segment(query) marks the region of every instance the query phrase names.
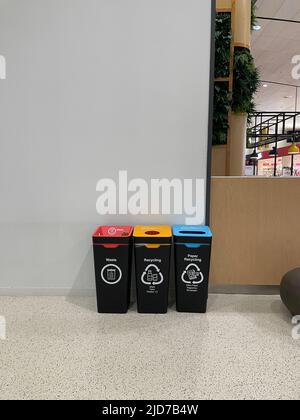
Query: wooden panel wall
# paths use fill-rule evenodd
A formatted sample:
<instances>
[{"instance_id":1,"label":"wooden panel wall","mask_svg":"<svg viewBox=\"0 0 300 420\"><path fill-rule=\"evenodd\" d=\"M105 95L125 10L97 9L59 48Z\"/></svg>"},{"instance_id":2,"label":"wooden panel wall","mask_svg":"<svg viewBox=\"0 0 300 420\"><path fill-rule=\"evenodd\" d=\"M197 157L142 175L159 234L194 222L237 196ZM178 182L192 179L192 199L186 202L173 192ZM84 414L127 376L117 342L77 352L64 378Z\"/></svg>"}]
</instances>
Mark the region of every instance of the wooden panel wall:
<instances>
[{"instance_id":1,"label":"wooden panel wall","mask_svg":"<svg viewBox=\"0 0 300 420\"><path fill-rule=\"evenodd\" d=\"M300 207L300 179L296 178L277 179L253 178L229 178L212 178L212 185L211 225L214 236L211 275L211 282L215 284L248 285L279 285L282 277L287 271L300 266L300 224L298 215Z\"/></svg>"}]
</instances>

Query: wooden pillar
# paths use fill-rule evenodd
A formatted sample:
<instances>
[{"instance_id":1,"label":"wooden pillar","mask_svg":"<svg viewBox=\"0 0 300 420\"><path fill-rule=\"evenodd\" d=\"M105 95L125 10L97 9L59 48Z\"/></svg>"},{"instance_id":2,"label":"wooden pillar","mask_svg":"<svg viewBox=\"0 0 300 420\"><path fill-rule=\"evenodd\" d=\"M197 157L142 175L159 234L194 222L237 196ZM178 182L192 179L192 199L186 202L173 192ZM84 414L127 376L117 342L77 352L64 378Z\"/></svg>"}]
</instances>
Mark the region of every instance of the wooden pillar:
<instances>
[{"instance_id":1,"label":"wooden pillar","mask_svg":"<svg viewBox=\"0 0 300 420\"><path fill-rule=\"evenodd\" d=\"M229 119L229 123L230 127L229 132L229 144L227 158L227 175L232 176L245 176L245 154L246 144L247 122L247 114L236 114L232 113ZM232 20L233 42L233 48L241 47L250 49L251 39L251 0L234 0L232 7Z\"/></svg>"},{"instance_id":2,"label":"wooden pillar","mask_svg":"<svg viewBox=\"0 0 300 420\"><path fill-rule=\"evenodd\" d=\"M230 147L230 176L245 176L246 143L247 123L247 114L238 114L232 113L230 120L231 125L230 132L231 136Z\"/></svg>"},{"instance_id":3,"label":"wooden pillar","mask_svg":"<svg viewBox=\"0 0 300 420\"><path fill-rule=\"evenodd\" d=\"M251 41L251 0L235 0L234 15L234 47L244 47L250 49Z\"/></svg>"},{"instance_id":4,"label":"wooden pillar","mask_svg":"<svg viewBox=\"0 0 300 420\"><path fill-rule=\"evenodd\" d=\"M217 0L216 5L217 11L220 12L224 12L231 11L232 5L232 0Z\"/></svg>"}]
</instances>

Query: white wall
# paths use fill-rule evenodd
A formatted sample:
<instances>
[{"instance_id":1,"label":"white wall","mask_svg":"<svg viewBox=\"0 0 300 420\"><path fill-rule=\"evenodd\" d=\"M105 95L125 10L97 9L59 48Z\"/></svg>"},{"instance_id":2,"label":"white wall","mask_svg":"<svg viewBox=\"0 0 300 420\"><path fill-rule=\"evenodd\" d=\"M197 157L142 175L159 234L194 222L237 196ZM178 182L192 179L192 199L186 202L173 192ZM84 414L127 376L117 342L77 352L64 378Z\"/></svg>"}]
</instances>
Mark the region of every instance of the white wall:
<instances>
[{"instance_id":1,"label":"white wall","mask_svg":"<svg viewBox=\"0 0 300 420\"><path fill-rule=\"evenodd\" d=\"M1 196L0 219L0 289L11 288L31 293L33 289L88 289L94 287L94 281L90 234L97 225L109 223L167 223L182 222L184 217L100 217L96 211L96 184L99 179L108 177L117 178L118 170L127 169L131 178L206 178L206 169L210 57L211 0L0 0L0 54L6 58L8 79L0 81L0 188Z\"/></svg>"}]
</instances>

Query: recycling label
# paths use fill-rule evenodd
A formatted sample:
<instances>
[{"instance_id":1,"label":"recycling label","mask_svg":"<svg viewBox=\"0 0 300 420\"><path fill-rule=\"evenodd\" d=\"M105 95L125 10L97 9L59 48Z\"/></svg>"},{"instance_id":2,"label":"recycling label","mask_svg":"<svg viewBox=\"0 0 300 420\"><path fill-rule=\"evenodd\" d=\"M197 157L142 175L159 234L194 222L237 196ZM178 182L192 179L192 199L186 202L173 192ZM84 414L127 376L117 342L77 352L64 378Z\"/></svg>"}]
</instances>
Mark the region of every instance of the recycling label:
<instances>
[{"instance_id":1,"label":"recycling label","mask_svg":"<svg viewBox=\"0 0 300 420\"><path fill-rule=\"evenodd\" d=\"M163 274L161 272L158 266L154 264L149 264L146 268L142 275L141 280L143 284L151 286L156 286L162 284L164 280Z\"/></svg>"},{"instance_id":2,"label":"recycling label","mask_svg":"<svg viewBox=\"0 0 300 420\"><path fill-rule=\"evenodd\" d=\"M200 284L204 281L204 277L199 266L193 263L187 266L182 274L181 280L182 278L183 283L190 285L196 285Z\"/></svg>"},{"instance_id":3,"label":"recycling label","mask_svg":"<svg viewBox=\"0 0 300 420\"><path fill-rule=\"evenodd\" d=\"M205 279L200 267L199 267L198 263L192 262L191 263L187 265L183 271L181 276L181 280L185 286L186 292L191 293L196 293L198 292L201 285L204 281Z\"/></svg>"}]
</instances>

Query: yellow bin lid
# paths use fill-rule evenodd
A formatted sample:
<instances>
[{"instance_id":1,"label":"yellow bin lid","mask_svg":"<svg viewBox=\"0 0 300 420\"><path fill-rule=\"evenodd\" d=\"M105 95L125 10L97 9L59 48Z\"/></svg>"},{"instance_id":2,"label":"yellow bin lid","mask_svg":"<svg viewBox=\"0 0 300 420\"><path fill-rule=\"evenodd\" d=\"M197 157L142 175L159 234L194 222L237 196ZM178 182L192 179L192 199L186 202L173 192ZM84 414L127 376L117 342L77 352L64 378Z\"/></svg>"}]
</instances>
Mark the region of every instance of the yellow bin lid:
<instances>
[{"instance_id":1,"label":"yellow bin lid","mask_svg":"<svg viewBox=\"0 0 300 420\"><path fill-rule=\"evenodd\" d=\"M155 245L164 244L172 244L172 230L170 226L136 226L134 230L134 240L136 244L157 244Z\"/></svg>"},{"instance_id":2,"label":"yellow bin lid","mask_svg":"<svg viewBox=\"0 0 300 420\"><path fill-rule=\"evenodd\" d=\"M134 237L139 238L167 238L172 237L172 230L170 226L136 226L134 230Z\"/></svg>"}]
</instances>

